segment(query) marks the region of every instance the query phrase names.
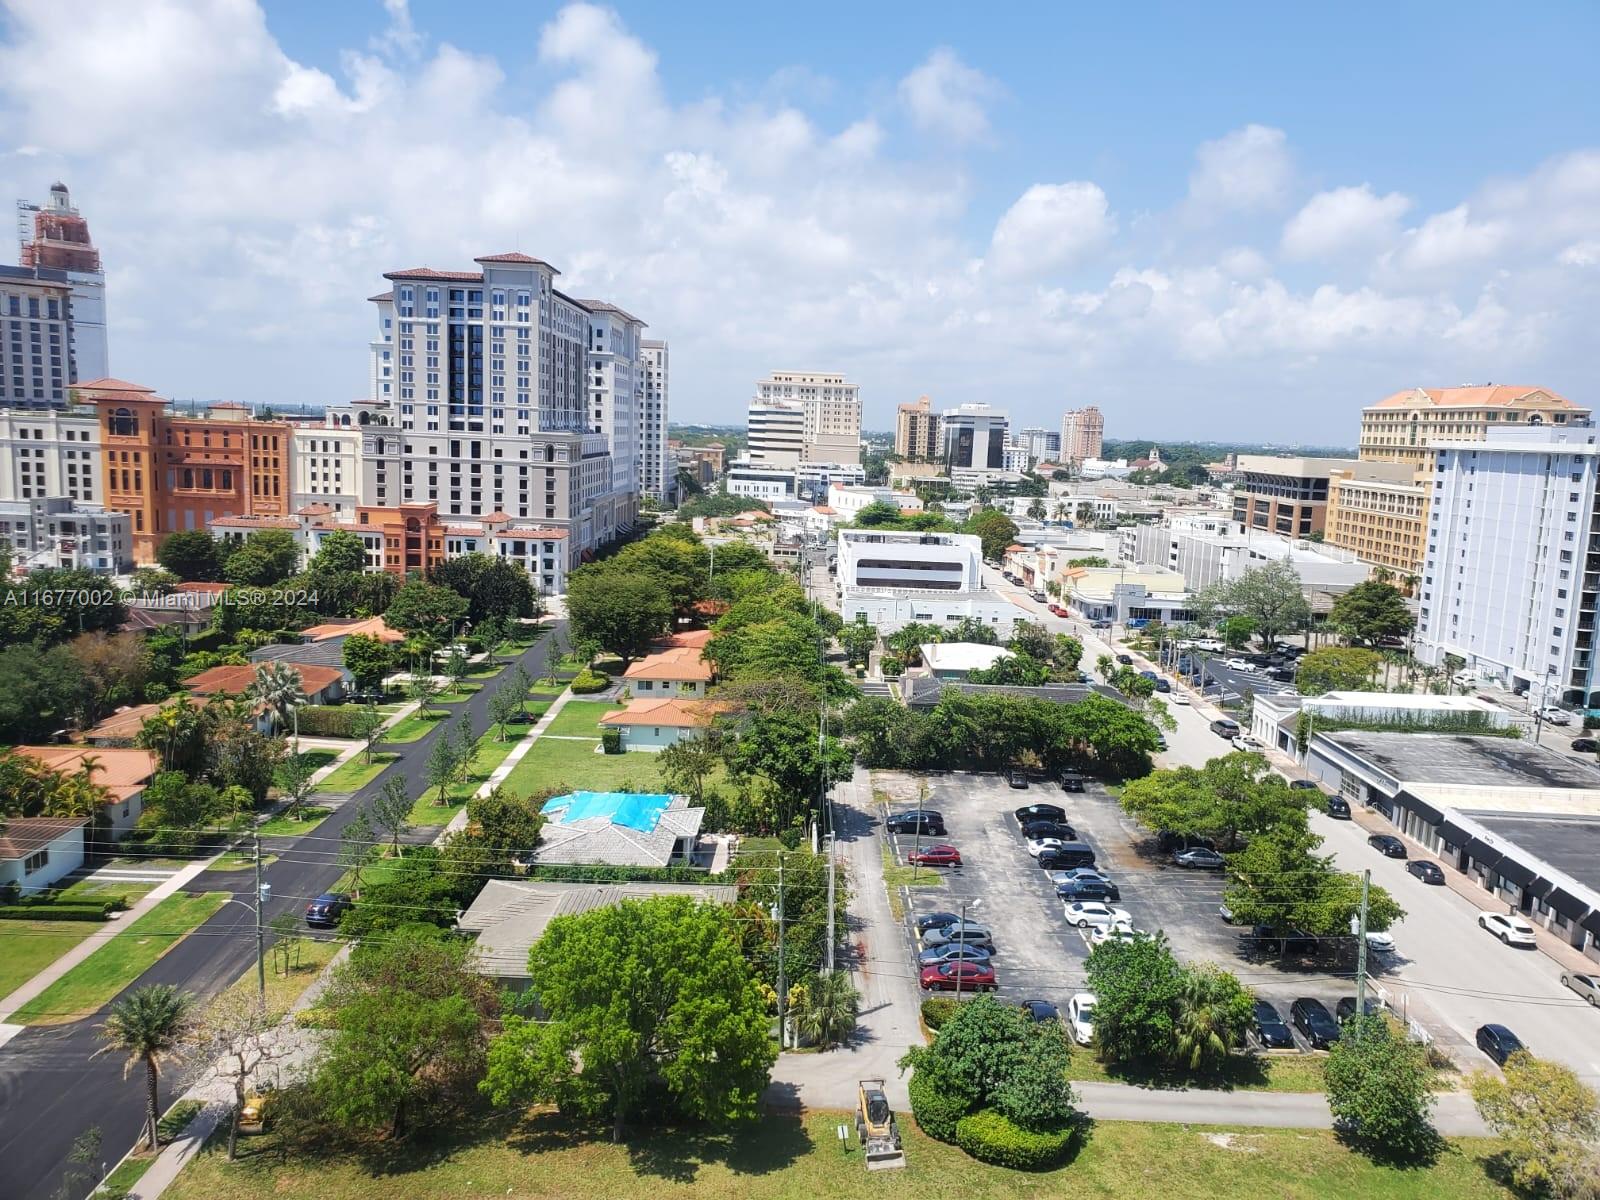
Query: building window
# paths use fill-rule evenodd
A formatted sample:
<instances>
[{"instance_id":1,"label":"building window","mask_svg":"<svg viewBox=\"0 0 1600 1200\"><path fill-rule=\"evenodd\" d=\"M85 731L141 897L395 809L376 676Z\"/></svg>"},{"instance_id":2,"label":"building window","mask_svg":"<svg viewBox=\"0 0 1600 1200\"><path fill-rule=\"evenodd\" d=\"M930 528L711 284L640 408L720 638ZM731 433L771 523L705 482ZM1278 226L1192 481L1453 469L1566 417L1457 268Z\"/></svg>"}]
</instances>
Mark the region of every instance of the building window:
<instances>
[{"instance_id":1,"label":"building window","mask_svg":"<svg viewBox=\"0 0 1600 1200\"><path fill-rule=\"evenodd\" d=\"M49 861L48 849L42 849L24 858L24 874L31 874L43 869Z\"/></svg>"}]
</instances>

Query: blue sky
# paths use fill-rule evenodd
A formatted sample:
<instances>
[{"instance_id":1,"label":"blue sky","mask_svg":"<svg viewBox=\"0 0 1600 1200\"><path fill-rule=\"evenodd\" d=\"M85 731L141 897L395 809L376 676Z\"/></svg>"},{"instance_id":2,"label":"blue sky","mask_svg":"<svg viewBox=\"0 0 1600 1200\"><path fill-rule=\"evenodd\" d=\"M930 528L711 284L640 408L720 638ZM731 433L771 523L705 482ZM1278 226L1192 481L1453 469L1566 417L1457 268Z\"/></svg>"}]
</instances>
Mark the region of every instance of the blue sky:
<instances>
[{"instance_id":1,"label":"blue sky","mask_svg":"<svg viewBox=\"0 0 1600 1200\"><path fill-rule=\"evenodd\" d=\"M1600 296L1600 158L1595 5L1355 4L1333 9L1275 5L688 5L588 6L376 2L125 6L9 0L0 34L0 185L33 198L61 174L92 221L110 268L114 370L178 397L341 400L364 389L370 317L361 303L387 268L454 265L515 243L558 264L574 290L623 303L672 343L675 416L738 421L753 381L774 368L841 369L863 384L869 426L886 427L898 400L988 400L1010 406L1019 423L1054 423L1063 407L1099 402L1112 435L1247 437L1350 443L1359 406L1403 387L1486 381L1538 383L1591 403L1589 344ZM176 323L162 315L175 295L193 298ZM80 82L63 108L60 77Z\"/></svg>"}]
</instances>

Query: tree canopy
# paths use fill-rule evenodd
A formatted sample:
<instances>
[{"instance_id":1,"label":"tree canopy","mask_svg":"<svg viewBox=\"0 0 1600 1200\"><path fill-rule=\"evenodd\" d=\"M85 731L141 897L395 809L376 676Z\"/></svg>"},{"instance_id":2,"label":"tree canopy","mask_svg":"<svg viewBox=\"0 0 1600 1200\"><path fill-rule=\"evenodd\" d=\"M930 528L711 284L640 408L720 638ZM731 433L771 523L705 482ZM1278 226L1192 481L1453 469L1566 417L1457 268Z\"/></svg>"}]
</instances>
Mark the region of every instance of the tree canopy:
<instances>
[{"instance_id":1,"label":"tree canopy","mask_svg":"<svg viewBox=\"0 0 1600 1200\"><path fill-rule=\"evenodd\" d=\"M1279 635L1301 627L1310 620L1310 610L1304 596L1300 577L1290 562L1279 559L1245 571L1235 579L1218 581L1205 587L1195 596L1194 606L1200 613L1223 617L1234 615L1249 617L1254 623L1254 630L1264 643L1272 643Z\"/></svg>"},{"instance_id":2,"label":"tree canopy","mask_svg":"<svg viewBox=\"0 0 1600 1200\"><path fill-rule=\"evenodd\" d=\"M1305 696L1316 696L1335 690L1372 690L1374 677L1383 667L1383 658L1373 650L1349 647L1331 646L1309 652L1300 658L1296 674L1296 687Z\"/></svg>"},{"instance_id":3,"label":"tree canopy","mask_svg":"<svg viewBox=\"0 0 1600 1200\"><path fill-rule=\"evenodd\" d=\"M569 576L567 598L571 635L576 643L591 641L622 659L625 665L647 653L652 642L670 630L674 610L670 582L652 570L629 570L608 561L579 568Z\"/></svg>"},{"instance_id":4,"label":"tree canopy","mask_svg":"<svg viewBox=\"0 0 1600 1200\"><path fill-rule=\"evenodd\" d=\"M1600 1173L1600 1098L1569 1067L1554 1060L1521 1052L1511 1055L1503 1066L1503 1079L1482 1071L1472 1076L1471 1094L1484 1121L1498 1138L1514 1184L1529 1195L1547 1194L1559 1197L1586 1195Z\"/></svg>"},{"instance_id":5,"label":"tree canopy","mask_svg":"<svg viewBox=\"0 0 1600 1200\"><path fill-rule=\"evenodd\" d=\"M1329 1109L1347 1137L1376 1157L1425 1162L1435 1153L1441 1141L1429 1118L1436 1100L1426 1047L1408 1040L1395 1022L1382 1014L1357 1014L1345 1023L1341 1038L1331 1046L1325 1068Z\"/></svg>"},{"instance_id":6,"label":"tree canopy","mask_svg":"<svg viewBox=\"0 0 1600 1200\"><path fill-rule=\"evenodd\" d=\"M1370 580L1357 585L1335 599L1329 613L1329 621L1352 641L1367 644L1386 638L1404 637L1413 629L1414 619L1401 592L1387 583Z\"/></svg>"},{"instance_id":7,"label":"tree canopy","mask_svg":"<svg viewBox=\"0 0 1600 1200\"><path fill-rule=\"evenodd\" d=\"M227 556L209 531L196 529L176 531L168 534L161 542L156 551L156 558L161 567L182 581L200 581L213 582L221 580L223 564Z\"/></svg>"},{"instance_id":8,"label":"tree canopy","mask_svg":"<svg viewBox=\"0 0 1600 1200\"><path fill-rule=\"evenodd\" d=\"M985 509L973 514L962 526L962 532L977 535L981 540L983 557L992 562L999 562L1003 558L1006 548L1015 542L1019 529L1015 522L999 510Z\"/></svg>"},{"instance_id":9,"label":"tree canopy","mask_svg":"<svg viewBox=\"0 0 1600 1200\"><path fill-rule=\"evenodd\" d=\"M466 617L469 607L469 601L453 589L417 578L407 581L395 595L384 615L386 624L403 632L428 635L438 642L448 639L454 625Z\"/></svg>"},{"instance_id":10,"label":"tree canopy","mask_svg":"<svg viewBox=\"0 0 1600 1200\"><path fill-rule=\"evenodd\" d=\"M467 601L466 617L476 626L485 621L531 617L537 614L537 596L531 579L525 570L509 559L482 553L470 553L437 564L430 574L431 582L451 589Z\"/></svg>"},{"instance_id":11,"label":"tree canopy","mask_svg":"<svg viewBox=\"0 0 1600 1200\"><path fill-rule=\"evenodd\" d=\"M1188 766L1159 770L1126 785L1120 800L1125 811L1141 820L1150 829L1215 840L1221 848L1234 849L1242 835L1251 836L1284 826L1300 830L1306 826L1307 796L1315 793L1292 790L1260 754L1236 752L1212 759L1200 768Z\"/></svg>"}]
</instances>

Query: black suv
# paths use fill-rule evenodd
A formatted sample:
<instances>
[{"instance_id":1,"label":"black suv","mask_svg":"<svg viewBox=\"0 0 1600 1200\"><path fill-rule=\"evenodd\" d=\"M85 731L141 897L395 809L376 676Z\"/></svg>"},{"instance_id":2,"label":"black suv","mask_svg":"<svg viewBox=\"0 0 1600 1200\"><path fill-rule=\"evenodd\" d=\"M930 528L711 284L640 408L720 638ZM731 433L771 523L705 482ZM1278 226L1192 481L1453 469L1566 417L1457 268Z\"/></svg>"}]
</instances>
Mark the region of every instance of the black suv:
<instances>
[{"instance_id":1,"label":"black suv","mask_svg":"<svg viewBox=\"0 0 1600 1200\"><path fill-rule=\"evenodd\" d=\"M1037 860L1039 866L1047 870L1066 870L1078 867L1093 867L1095 863L1095 855L1093 849L1081 842L1070 842L1054 847L1048 847L1041 851Z\"/></svg>"},{"instance_id":2,"label":"black suv","mask_svg":"<svg viewBox=\"0 0 1600 1200\"><path fill-rule=\"evenodd\" d=\"M1343 997L1337 1003L1335 1009L1336 1019L1342 1024L1355 1015L1356 1011L1356 1001L1354 997ZM1365 1001L1366 1015L1380 1015L1384 1010L1383 1004L1374 998L1369 998Z\"/></svg>"},{"instance_id":3,"label":"black suv","mask_svg":"<svg viewBox=\"0 0 1600 1200\"><path fill-rule=\"evenodd\" d=\"M1074 841L1079 840L1075 831L1067 822L1041 821L1028 821L1022 825L1022 834L1025 839L1054 838L1063 841Z\"/></svg>"},{"instance_id":4,"label":"black suv","mask_svg":"<svg viewBox=\"0 0 1600 1200\"><path fill-rule=\"evenodd\" d=\"M920 824L920 833L943 836L947 833L942 814L934 810L909 810L893 814L887 818L886 827L890 833L918 833Z\"/></svg>"},{"instance_id":5,"label":"black suv","mask_svg":"<svg viewBox=\"0 0 1600 1200\"><path fill-rule=\"evenodd\" d=\"M1211 731L1219 736L1230 739L1238 735L1241 731L1239 724L1234 720L1227 718L1219 718L1210 724Z\"/></svg>"},{"instance_id":6,"label":"black suv","mask_svg":"<svg viewBox=\"0 0 1600 1200\"><path fill-rule=\"evenodd\" d=\"M1061 775L1060 784L1062 790L1067 792L1082 793L1085 789L1084 777L1078 773L1068 772Z\"/></svg>"},{"instance_id":7,"label":"black suv","mask_svg":"<svg viewBox=\"0 0 1600 1200\"><path fill-rule=\"evenodd\" d=\"M1029 787L1029 780L1027 772L1021 769L1013 769L1007 772L1007 782L1010 787L1016 789L1025 789Z\"/></svg>"},{"instance_id":8,"label":"black suv","mask_svg":"<svg viewBox=\"0 0 1600 1200\"><path fill-rule=\"evenodd\" d=\"M1476 1030L1476 1045L1499 1065L1503 1066L1510 1054L1527 1049L1514 1032L1504 1025L1498 1024L1485 1024Z\"/></svg>"},{"instance_id":9,"label":"black suv","mask_svg":"<svg viewBox=\"0 0 1600 1200\"><path fill-rule=\"evenodd\" d=\"M1302 1034L1314 1049L1327 1049L1335 1042L1340 1041L1340 1028L1332 1015L1321 1002L1313 998L1299 998L1291 1005L1291 1022Z\"/></svg>"},{"instance_id":10,"label":"black suv","mask_svg":"<svg viewBox=\"0 0 1600 1200\"><path fill-rule=\"evenodd\" d=\"M1056 886L1056 895L1067 902L1083 900L1106 901L1115 903L1120 901L1120 891L1114 883L1101 879L1085 878L1064 882Z\"/></svg>"},{"instance_id":11,"label":"black suv","mask_svg":"<svg viewBox=\"0 0 1600 1200\"><path fill-rule=\"evenodd\" d=\"M320 928L336 928L340 923L342 916L352 908L352 901L350 895L343 893L324 892L308 903L305 912L305 921L308 926Z\"/></svg>"}]
</instances>

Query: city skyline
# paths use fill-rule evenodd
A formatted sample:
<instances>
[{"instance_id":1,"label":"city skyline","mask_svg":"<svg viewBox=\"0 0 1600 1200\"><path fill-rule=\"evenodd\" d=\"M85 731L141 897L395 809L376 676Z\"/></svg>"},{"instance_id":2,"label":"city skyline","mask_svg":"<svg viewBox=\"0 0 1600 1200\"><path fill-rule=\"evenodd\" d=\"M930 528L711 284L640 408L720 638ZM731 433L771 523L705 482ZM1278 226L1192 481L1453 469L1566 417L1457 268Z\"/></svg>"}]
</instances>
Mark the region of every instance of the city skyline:
<instances>
[{"instance_id":1,"label":"city skyline","mask_svg":"<svg viewBox=\"0 0 1600 1200\"><path fill-rule=\"evenodd\" d=\"M19 2L0 32L0 186L37 200L58 176L93 223L105 262L113 367L181 400L285 401L343 404L363 393L363 362L348 352L367 315L350 297L396 261L446 267L496 244L560 260L574 295L626 295L676 351L676 419L738 424L752 379L780 370L838 370L861 385L866 429L892 429L895 407L930 392L938 406L995 402L1023 426L1053 426L1064 409L1098 405L1113 433L1206 439L1227 419L1270 441L1347 445L1360 409L1400 388L1496 381L1583 396L1583 335L1600 289L1600 156L1591 143L1596 90L1577 57L1594 12L1566 4L1504 29L1487 13L1408 10L1375 42L1357 21L1317 36L1359 45L1363 71L1351 87L1335 44L1310 62L1295 57L1296 17L1254 19L1248 47L1227 36L1243 9L1168 16L1192 35L1145 46L1129 18L1040 13L1030 44L1017 45L964 14L925 34L878 14L853 14L879 52L869 57L819 35L828 22L769 13L711 48L651 9L574 6L459 13L392 0L316 18L293 6L170 9L148 26L114 6L72 14ZM1463 57L1492 45L1498 57L1538 50L1544 70L1528 85L1393 110L1370 83L1445 52ZM141 63L91 90L59 87L79 63L113 55L137 35ZM1056 67L1062 45L1082 51L1081 89L1064 84ZM1155 73L1115 71L1109 63L1137 42ZM227 73L197 49L225 42L237 49ZM171 319L157 316L172 295L191 298ZM1200 86L1225 73L1230 89Z\"/></svg>"}]
</instances>

